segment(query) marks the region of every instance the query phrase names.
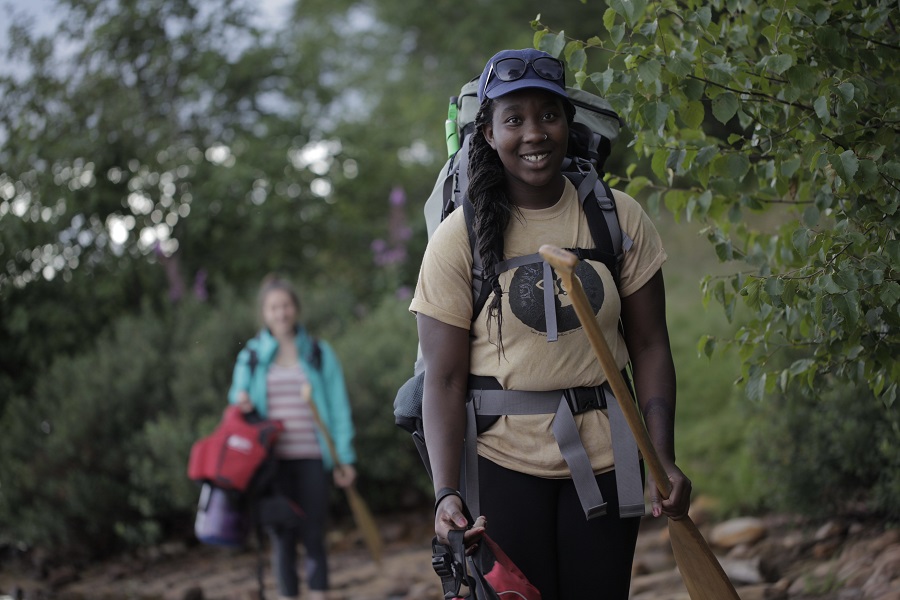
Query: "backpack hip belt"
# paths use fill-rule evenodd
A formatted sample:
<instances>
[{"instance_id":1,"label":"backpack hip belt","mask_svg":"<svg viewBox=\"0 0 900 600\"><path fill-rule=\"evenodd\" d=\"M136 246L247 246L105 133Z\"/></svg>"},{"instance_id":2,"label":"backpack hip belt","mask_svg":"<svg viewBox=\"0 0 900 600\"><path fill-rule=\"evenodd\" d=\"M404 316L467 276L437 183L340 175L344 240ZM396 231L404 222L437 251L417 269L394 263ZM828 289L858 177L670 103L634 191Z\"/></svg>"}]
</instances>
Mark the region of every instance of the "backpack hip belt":
<instances>
[{"instance_id":1,"label":"backpack hip belt","mask_svg":"<svg viewBox=\"0 0 900 600\"><path fill-rule=\"evenodd\" d=\"M620 518L644 516L643 483L640 468L640 460L636 443L621 408L608 383L596 387L545 391L502 390L490 389L469 389L467 396L467 415L464 457L463 463L466 501L476 515L481 513L478 491L477 442L477 416L554 414L552 431L571 474L586 520L606 514L606 504L599 489L589 458L580 437L574 415L594 409L606 408L610 423Z\"/></svg>"}]
</instances>

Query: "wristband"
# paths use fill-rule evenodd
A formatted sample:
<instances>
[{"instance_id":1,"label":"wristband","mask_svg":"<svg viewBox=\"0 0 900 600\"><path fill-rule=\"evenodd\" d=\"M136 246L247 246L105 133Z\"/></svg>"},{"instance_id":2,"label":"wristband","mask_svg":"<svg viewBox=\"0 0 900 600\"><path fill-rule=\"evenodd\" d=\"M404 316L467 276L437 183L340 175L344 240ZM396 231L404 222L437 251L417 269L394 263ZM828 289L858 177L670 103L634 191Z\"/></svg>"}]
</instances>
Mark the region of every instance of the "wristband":
<instances>
[{"instance_id":1,"label":"wristband","mask_svg":"<svg viewBox=\"0 0 900 600\"><path fill-rule=\"evenodd\" d=\"M434 506L436 512L439 505L446 497L451 495L459 497L461 500L463 499L461 494L458 490L448 487L444 487L439 490L436 494L436 498Z\"/></svg>"}]
</instances>

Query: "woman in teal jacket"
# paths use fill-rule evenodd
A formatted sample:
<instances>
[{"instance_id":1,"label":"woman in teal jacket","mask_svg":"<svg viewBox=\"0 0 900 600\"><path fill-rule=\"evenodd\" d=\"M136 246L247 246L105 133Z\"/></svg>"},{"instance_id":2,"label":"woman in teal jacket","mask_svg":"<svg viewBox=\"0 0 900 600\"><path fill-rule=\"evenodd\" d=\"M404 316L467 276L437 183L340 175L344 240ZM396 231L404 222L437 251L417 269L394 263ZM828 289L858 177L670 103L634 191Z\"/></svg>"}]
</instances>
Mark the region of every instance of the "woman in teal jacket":
<instances>
[{"instance_id":1,"label":"woman in teal jacket","mask_svg":"<svg viewBox=\"0 0 900 600\"><path fill-rule=\"evenodd\" d=\"M298 296L288 282L275 276L264 278L259 295L259 307L263 328L238 354L228 399L246 412L256 410L260 416L280 420L286 426L274 449L278 464L275 486L303 509L304 523L300 529L273 529L269 531L273 549L273 563L281 598L298 598L300 585L296 566L298 541L302 541L306 549L308 586L311 600L325 600L328 587L327 560L324 539L328 494L328 471L332 471L335 485L347 488L355 479L354 429L341 365L330 345L312 337L298 321L300 306ZM315 420L316 413L333 441L340 467L336 468L327 443Z\"/></svg>"}]
</instances>

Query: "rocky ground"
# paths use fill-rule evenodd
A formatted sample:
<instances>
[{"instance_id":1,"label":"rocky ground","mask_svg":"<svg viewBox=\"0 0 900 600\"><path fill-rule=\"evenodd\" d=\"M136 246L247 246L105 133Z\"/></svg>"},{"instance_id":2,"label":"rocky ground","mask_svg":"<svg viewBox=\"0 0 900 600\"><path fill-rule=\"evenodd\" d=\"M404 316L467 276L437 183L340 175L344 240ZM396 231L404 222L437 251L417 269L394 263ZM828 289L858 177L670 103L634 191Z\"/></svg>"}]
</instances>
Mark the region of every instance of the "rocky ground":
<instances>
[{"instance_id":1,"label":"rocky ground","mask_svg":"<svg viewBox=\"0 0 900 600\"><path fill-rule=\"evenodd\" d=\"M900 600L900 529L873 518L843 518L813 523L790 517L743 518L713 523L703 513L702 502L696 502L692 515L743 600ZM43 565L38 557L22 557L0 564L0 600L12 598L24 600L248 600L256 598L256 553L254 547L241 551L173 543L156 548L140 557L126 557L85 568ZM380 566L373 563L352 526L335 526L330 536L332 600L441 600L440 584L430 565L430 514L412 514L381 519L380 524L387 550ZM673 559L664 520L644 519L635 560L631 600L689 600ZM265 568L266 598L277 598L269 567Z\"/></svg>"}]
</instances>

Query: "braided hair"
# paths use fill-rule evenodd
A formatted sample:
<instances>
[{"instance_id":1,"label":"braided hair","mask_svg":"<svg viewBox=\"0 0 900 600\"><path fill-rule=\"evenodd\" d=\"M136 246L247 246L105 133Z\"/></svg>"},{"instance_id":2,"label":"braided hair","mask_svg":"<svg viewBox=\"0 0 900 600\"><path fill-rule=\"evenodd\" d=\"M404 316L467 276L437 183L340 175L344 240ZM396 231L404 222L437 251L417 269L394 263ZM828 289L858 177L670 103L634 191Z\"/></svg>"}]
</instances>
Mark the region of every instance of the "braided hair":
<instances>
[{"instance_id":1,"label":"braided hair","mask_svg":"<svg viewBox=\"0 0 900 600\"><path fill-rule=\"evenodd\" d=\"M484 126L492 122L495 105L491 98L485 97L475 117L475 130L472 135L468 166L469 180L467 195L474 208L475 217L473 225L477 247L481 256L485 275L492 291L492 297L488 305L488 332L490 337L491 321L496 320L498 354L502 353L502 288L495 267L504 259L504 234L515 207L509 195L504 166L497 151L490 146L483 132ZM575 108L570 102L564 101L563 107L567 122L570 126L574 120Z\"/></svg>"},{"instance_id":2,"label":"braided hair","mask_svg":"<svg viewBox=\"0 0 900 600\"><path fill-rule=\"evenodd\" d=\"M469 158L469 183L467 195L474 208L475 217L473 225L478 249L483 262L484 272L492 291L492 297L488 305L488 329L490 333L491 321L496 319L498 336L497 341L498 353L502 351L502 291L495 266L504 259L504 233L509 222L513 206L509 197L504 167L498 154L488 143L483 132L484 126L493 122L494 101L486 97L475 116L475 129L471 143Z\"/></svg>"}]
</instances>

